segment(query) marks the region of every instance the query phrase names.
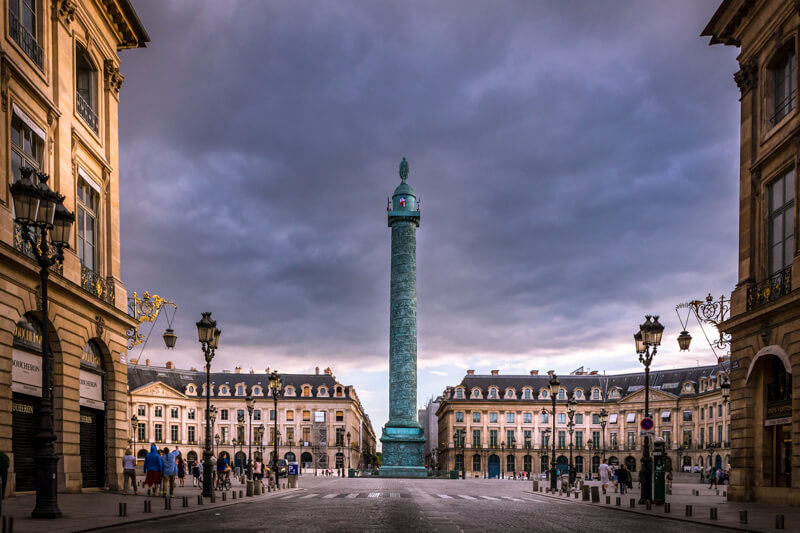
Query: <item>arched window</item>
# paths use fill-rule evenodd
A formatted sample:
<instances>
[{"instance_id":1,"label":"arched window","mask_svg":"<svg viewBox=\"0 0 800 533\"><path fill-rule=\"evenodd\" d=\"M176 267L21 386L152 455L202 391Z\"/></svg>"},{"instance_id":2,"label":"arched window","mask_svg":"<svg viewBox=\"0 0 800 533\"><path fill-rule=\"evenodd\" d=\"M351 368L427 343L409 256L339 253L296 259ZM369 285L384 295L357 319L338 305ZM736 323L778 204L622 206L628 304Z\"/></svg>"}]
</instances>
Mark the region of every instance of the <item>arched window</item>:
<instances>
[{"instance_id":1,"label":"arched window","mask_svg":"<svg viewBox=\"0 0 800 533\"><path fill-rule=\"evenodd\" d=\"M561 388L563 389L559 389L558 394L558 399L561 400L565 400L566 398L566 393L565 389Z\"/></svg>"},{"instance_id":2,"label":"arched window","mask_svg":"<svg viewBox=\"0 0 800 533\"><path fill-rule=\"evenodd\" d=\"M496 397L497 399L497 389L493 387L489 389L489 398L495 399Z\"/></svg>"},{"instance_id":3,"label":"arched window","mask_svg":"<svg viewBox=\"0 0 800 533\"><path fill-rule=\"evenodd\" d=\"M311 395L311 387L307 385L306 385L304 386L303 387L303 391L302 396L305 397L310 397Z\"/></svg>"},{"instance_id":4,"label":"arched window","mask_svg":"<svg viewBox=\"0 0 800 533\"><path fill-rule=\"evenodd\" d=\"M236 391L236 395L239 396L244 396L245 394L245 387L242 385L238 385Z\"/></svg>"},{"instance_id":5,"label":"arched window","mask_svg":"<svg viewBox=\"0 0 800 533\"><path fill-rule=\"evenodd\" d=\"M596 388L592 389L592 399L595 400L599 400L600 398L600 390Z\"/></svg>"},{"instance_id":6,"label":"arched window","mask_svg":"<svg viewBox=\"0 0 800 533\"><path fill-rule=\"evenodd\" d=\"M457 388L456 391L456 398L460 399L463 398L464 394L464 392L462 388Z\"/></svg>"},{"instance_id":7,"label":"arched window","mask_svg":"<svg viewBox=\"0 0 800 533\"><path fill-rule=\"evenodd\" d=\"M76 62L75 66L76 88L76 110L86 123L93 131L98 132L99 127L97 108L97 71L86 50L80 45L76 45Z\"/></svg>"},{"instance_id":8,"label":"arched window","mask_svg":"<svg viewBox=\"0 0 800 533\"><path fill-rule=\"evenodd\" d=\"M526 399L530 399L531 397L531 393L530 389L526 388L525 388L523 392L523 398Z\"/></svg>"},{"instance_id":9,"label":"arched window","mask_svg":"<svg viewBox=\"0 0 800 533\"><path fill-rule=\"evenodd\" d=\"M480 390L477 388L476 388L472 390L472 397L475 398L480 398Z\"/></svg>"},{"instance_id":10,"label":"arched window","mask_svg":"<svg viewBox=\"0 0 800 533\"><path fill-rule=\"evenodd\" d=\"M326 388L324 387L320 387L318 390L318 396L327 396L328 393Z\"/></svg>"}]
</instances>

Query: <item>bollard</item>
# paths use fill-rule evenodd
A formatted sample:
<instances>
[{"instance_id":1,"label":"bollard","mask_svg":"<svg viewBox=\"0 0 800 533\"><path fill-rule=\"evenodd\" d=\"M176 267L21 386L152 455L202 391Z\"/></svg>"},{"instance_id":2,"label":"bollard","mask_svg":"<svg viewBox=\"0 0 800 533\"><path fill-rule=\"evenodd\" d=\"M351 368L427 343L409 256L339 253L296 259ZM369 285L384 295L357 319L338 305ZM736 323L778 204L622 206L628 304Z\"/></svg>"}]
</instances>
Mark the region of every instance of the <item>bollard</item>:
<instances>
[{"instance_id":1,"label":"bollard","mask_svg":"<svg viewBox=\"0 0 800 533\"><path fill-rule=\"evenodd\" d=\"M2 516L2 533L13 533L14 521L14 517L10 516Z\"/></svg>"},{"instance_id":2,"label":"bollard","mask_svg":"<svg viewBox=\"0 0 800 533\"><path fill-rule=\"evenodd\" d=\"M686 505L685 512L685 516L687 516L691 517L692 515L692 505Z\"/></svg>"},{"instance_id":3,"label":"bollard","mask_svg":"<svg viewBox=\"0 0 800 533\"><path fill-rule=\"evenodd\" d=\"M600 491L598 486L595 486L591 487L591 499L592 503L599 503L600 499Z\"/></svg>"},{"instance_id":4,"label":"bollard","mask_svg":"<svg viewBox=\"0 0 800 533\"><path fill-rule=\"evenodd\" d=\"M616 501L615 502L616 506L621 506L621 497L616 497Z\"/></svg>"},{"instance_id":5,"label":"bollard","mask_svg":"<svg viewBox=\"0 0 800 533\"><path fill-rule=\"evenodd\" d=\"M582 487L582 501L589 501L590 499L590 488L587 484Z\"/></svg>"},{"instance_id":6,"label":"bollard","mask_svg":"<svg viewBox=\"0 0 800 533\"><path fill-rule=\"evenodd\" d=\"M214 492L212 492L211 497L211 503L215 503L216 501L216 493Z\"/></svg>"},{"instance_id":7,"label":"bollard","mask_svg":"<svg viewBox=\"0 0 800 533\"><path fill-rule=\"evenodd\" d=\"M646 510L651 510L651 501L649 500L645 500Z\"/></svg>"},{"instance_id":8,"label":"bollard","mask_svg":"<svg viewBox=\"0 0 800 533\"><path fill-rule=\"evenodd\" d=\"M719 496L719 489L716 490L716 495Z\"/></svg>"},{"instance_id":9,"label":"bollard","mask_svg":"<svg viewBox=\"0 0 800 533\"><path fill-rule=\"evenodd\" d=\"M253 494L254 496L258 496L261 495L261 483L257 481L253 486Z\"/></svg>"},{"instance_id":10,"label":"bollard","mask_svg":"<svg viewBox=\"0 0 800 533\"><path fill-rule=\"evenodd\" d=\"M171 508L171 499L165 498L164 501L165 506L165 510L170 510Z\"/></svg>"},{"instance_id":11,"label":"bollard","mask_svg":"<svg viewBox=\"0 0 800 533\"><path fill-rule=\"evenodd\" d=\"M670 504L669 502L665 502L664 505L664 512L666 513L670 513Z\"/></svg>"},{"instance_id":12,"label":"bollard","mask_svg":"<svg viewBox=\"0 0 800 533\"><path fill-rule=\"evenodd\" d=\"M124 502L119 502L119 517L123 517L127 516L127 504Z\"/></svg>"},{"instance_id":13,"label":"bollard","mask_svg":"<svg viewBox=\"0 0 800 533\"><path fill-rule=\"evenodd\" d=\"M710 514L709 518L712 520L716 520L717 518L717 508L713 507L711 508L710 509Z\"/></svg>"},{"instance_id":14,"label":"bollard","mask_svg":"<svg viewBox=\"0 0 800 533\"><path fill-rule=\"evenodd\" d=\"M222 492L222 501L227 501L227 492Z\"/></svg>"},{"instance_id":15,"label":"bollard","mask_svg":"<svg viewBox=\"0 0 800 533\"><path fill-rule=\"evenodd\" d=\"M611 501L611 496L608 496L607 494L606 499L606 504L609 505L610 505Z\"/></svg>"},{"instance_id":16,"label":"bollard","mask_svg":"<svg viewBox=\"0 0 800 533\"><path fill-rule=\"evenodd\" d=\"M723 491L723 497L727 497L727 491Z\"/></svg>"},{"instance_id":17,"label":"bollard","mask_svg":"<svg viewBox=\"0 0 800 533\"><path fill-rule=\"evenodd\" d=\"M740 524L747 524L748 522L748 511L746 510L740 510L739 513L739 518Z\"/></svg>"},{"instance_id":18,"label":"bollard","mask_svg":"<svg viewBox=\"0 0 800 533\"><path fill-rule=\"evenodd\" d=\"M631 498L630 501L629 506L630 504L630 508L635 508L636 500L635 498Z\"/></svg>"},{"instance_id":19,"label":"bollard","mask_svg":"<svg viewBox=\"0 0 800 533\"><path fill-rule=\"evenodd\" d=\"M580 494L578 491L575 491L574 494L574 498L577 499L579 498Z\"/></svg>"},{"instance_id":20,"label":"bollard","mask_svg":"<svg viewBox=\"0 0 800 533\"><path fill-rule=\"evenodd\" d=\"M199 505L203 505L204 501L203 502L203 497L202 495L198 495L197 498L197 504Z\"/></svg>"},{"instance_id":21,"label":"bollard","mask_svg":"<svg viewBox=\"0 0 800 533\"><path fill-rule=\"evenodd\" d=\"M151 511L151 504L150 500L145 500L144 503L144 513L150 513Z\"/></svg>"},{"instance_id":22,"label":"bollard","mask_svg":"<svg viewBox=\"0 0 800 533\"><path fill-rule=\"evenodd\" d=\"M243 490L239 490L239 492L238 496L240 499L243 498Z\"/></svg>"},{"instance_id":23,"label":"bollard","mask_svg":"<svg viewBox=\"0 0 800 533\"><path fill-rule=\"evenodd\" d=\"M234 491L232 491L232 499L235 500L237 499L237 493L234 489Z\"/></svg>"},{"instance_id":24,"label":"bollard","mask_svg":"<svg viewBox=\"0 0 800 533\"><path fill-rule=\"evenodd\" d=\"M777 514L776 517L776 522L775 529L784 529L784 515L782 514Z\"/></svg>"},{"instance_id":25,"label":"bollard","mask_svg":"<svg viewBox=\"0 0 800 533\"><path fill-rule=\"evenodd\" d=\"M666 490L667 495L672 495L672 490L671 488L667 488L667 492Z\"/></svg>"},{"instance_id":26,"label":"bollard","mask_svg":"<svg viewBox=\"0 0 800 533\"><path fill-rule=\"evenodd\" d=\"M182 501L182 507L185 507L183 508L189 507L189 500L188 496L183 496Z\"/></svg>"}]
</instances>

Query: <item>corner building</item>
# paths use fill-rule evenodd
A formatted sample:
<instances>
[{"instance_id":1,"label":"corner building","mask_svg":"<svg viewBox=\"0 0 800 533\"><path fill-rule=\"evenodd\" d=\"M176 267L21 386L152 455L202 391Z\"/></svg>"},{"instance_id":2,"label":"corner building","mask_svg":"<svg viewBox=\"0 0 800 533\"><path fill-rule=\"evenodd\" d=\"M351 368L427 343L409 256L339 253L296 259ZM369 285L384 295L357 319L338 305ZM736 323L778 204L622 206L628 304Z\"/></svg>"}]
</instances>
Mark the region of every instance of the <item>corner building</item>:
<instances>
[{"instance_id":1,"label":"corner building","mask_svg":"<svg viewBox=\"0 0 800 533\"><path fill-rule=\"evenodd\" d=\"M438 416L438 443L432 454L438 457L437 469L464 471L467 477L507 477L519 472L538 473L549 471L555 441L557 469L566 474L568 468L570 439L568 431L567 400L573 394L577 402L572 440L574 465L578 476L596 472L604 456L612 464L623 464L634 473L641 463L643 439L640 435L640 423L645 413L645 372L614 375L582 372L558 376L561 385L556 401L555 434L551 434L554 420L542 409L553 410L549 389L550 375L541 375L535 370L528 375L501 375L498 369L487 375L478 375L469 369L460 384L446 388L439 401ZM722 363L717 365L650 372L650 410L655 423L655 437L665 440L668 470L693 470L694 466L728 468L731 460L729 405L725 404L721 387L728 364ZM609 415L604 428L600 414L604 408Z\"/></svg>"},{"instance_id":2,"label":"corner building","mask_svg":"<svg viewBox=\"0 0 800 533\"><path fill-rule=\"evenodd\" d=\"M731 335L732 446L735 451L732 461L729 496L733 500L759 501L782 505L800 505L800 382L792 380L794 370L800 371L800 260L797 244L797 177L800 160L800 116L798 112L798 46L800 42L800 3L784 0L727 0L722 2L701 35L710 37L710 45L719 43L742 49L737 58L739 69L733 76L741 94L739 178L740 184L738 282L731 296L731 316L721 327Z\"/></svg>"},{"instance_id":3,"label":"corner building","mask_svg":"<svg viewBox=\"0 0 800 533\"><path fill-rule=\"evenodd\" d=\"M0 37L0 159L5 167L0 184L0 408L0 447L11 459L7 493L33 491L35 482L34 454L41 394L41 328L48 328L52 356L54 412L58 466L57 484L60 491L76 492L88 487L121 487L122 477L119 458L127 443L127 418L126 331L134 325L127 313L127 295L120 276L118 108L122 81L118 51L145 46L149 38L128 0L81 1L67 0L9 0L1 2ZM66 197L63 205L76 216L63 265L54 268L49 281L49 323L42 324L39 269L15 222L9 186L19 178L21 165L49 175L49 187Z\"/></svg>"},{"instance_id":4,"label":"corner building","mask_svg":"<svg viewBox=\"0 0 800 533\"><path fill-rule=\"evenodd\" d=\"M281 374L283 389L278 398L277 416L269 383L269 368L263 373L243 373L240 366L233 371L211 372L211 402L217 411L211 434L213 446L218 457L227 456L232 466L246 466L248 450L256 457L270 458L275 440L274 425L277 417L278 458L299 462L302 470L348 468L375 468L376 439L371 423L353 387L341 384L327 367L321 375L318 366L315 374ZM135 360L128 367L130 402L128 418L137 415L137 426L129 438L135 439L135 454L142 463L151 443L172 448L177 445L186 459L201 460L206 436L205 413L206 375L204 371L176 369L171 361L164 367L151 366L148 359L141 365ZM255 400L251 431L245 400L250 393ZM256 430L261 425L264 429L263 438L259 439ZM243 427L239 428L239 414L244 417Z\"/></svg>"}]
</instances>

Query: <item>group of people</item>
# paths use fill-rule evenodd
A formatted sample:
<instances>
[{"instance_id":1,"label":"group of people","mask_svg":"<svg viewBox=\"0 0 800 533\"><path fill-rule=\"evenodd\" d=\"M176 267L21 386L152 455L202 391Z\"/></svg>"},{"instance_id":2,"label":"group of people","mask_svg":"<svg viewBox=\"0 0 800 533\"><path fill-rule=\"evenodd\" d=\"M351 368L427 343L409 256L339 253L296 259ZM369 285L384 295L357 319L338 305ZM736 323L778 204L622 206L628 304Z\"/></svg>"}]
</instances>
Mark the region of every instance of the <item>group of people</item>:
<instances>
[{"instance_id":1,"label":"group of people","mask_svg":"<svg viewBox=\"0 0 800 533\"><path fill-rule=\"evenodd\" d=\"M603 495L607 492L608 485L613 482L616 487L618 485L620 494L624 494L628 489L632 489L632 477L630 471L622 464L618 466L610 465L605 458L599 466L598 471L601 482Z\"/></svg>"},{"instance_id":2,"label":"group of people","mask_svg":"<svg viewBox=\"0 0 800 533\"><path fill-rule=\"evenodd\" d=\"M707 467L706 474L706 479L709 483L709 489L713 487L717 487L721 484L725 484L728 479L728 474L725 470L721 468L711 467ZM702 472L701 474L701 481L703 481Z\"/></svg>"}]
</instances>

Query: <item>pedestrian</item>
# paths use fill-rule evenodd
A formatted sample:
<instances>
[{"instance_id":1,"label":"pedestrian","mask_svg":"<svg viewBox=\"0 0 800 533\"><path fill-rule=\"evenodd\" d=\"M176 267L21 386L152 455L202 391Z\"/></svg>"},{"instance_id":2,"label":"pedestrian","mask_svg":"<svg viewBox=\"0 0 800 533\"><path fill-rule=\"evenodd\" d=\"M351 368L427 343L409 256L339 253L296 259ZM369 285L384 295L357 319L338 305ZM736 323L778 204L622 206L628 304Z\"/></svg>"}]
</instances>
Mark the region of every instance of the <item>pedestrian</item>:
<instances>
[{"instance_id":1,"label":"pedestrian","mask_svg":"<svg viewBox=\"0 0 800 533\"><path fill-rule=\"evenodd\" d=\"M216 465L217 473L216 487L218 488L222 478L227 475L228 467L228 459L226 456L222 456L219 460L218 458Z\"/></svg>"},{"instance_id":2,"label":"pedestrian","mask_svg":"<svg viewBox=\"0 0 800 533\"><path fill-rule=\"evenodd\" d=\"M147 492L149 497L152 489L153 495L157 495L159 486L160 486L163 469L163 463L161 457L155 444L151 444L150 452L146 455L143 468L145 475L146 473L145 484L148 487Z\"/></svg>"},{"instance_id":3,"label":"pedestrian","mask_svg":"<svg viewBox=\"0 0 800 533\"><path fill-rule=\"evenodd\" d=\"M182 457L179 457L177 461L177 473L180 487L184 487L186 471L186 463Z\"/></svg>"},{"instance_id":4,"label":"pedestrian","mask_svg":"<svg viewBox=\"0 0 800 533\"><path fill-rule=\"evenodd\" d=\"M666 474L667 487L670 489L672 489L672 485L673 481L672 471L668 471L667 476Z\"/></svg>"},{"instance_id":5,"label":"pedestrian","mask_svg":"<svg viewBox=\"0 0 800 533\"><path fill-rule=\"evenodd\" d=\"M716 469L711 469L708 476L709 486L708 488L711 490L712 486L717 487L717 480Z\"/></svg>"},{"instance_id":6,"label":"pedestrian","mask_svg":"<svg viewBox=\"0 0 800 533\"><path fill-rule=\"evenodd\" d=\"M263 464L259 458L256 458L253 464L253 479L260 484L262 489L264 488L263 479Z\"/></svg>"},{"instance_id":7,"label":"pedestrian","mask_svg":"<svg viewBox=\"0 0 800 533\"><path fill-rule=\"evenodd\" d=\"M138 495L138 490L136 482L136 459L131 449L127 448L122 460L124 484L123 493L127 494L129 481L130 482L135 495Z\"/></svg>"},{"instance_id":8,"label":"pedestrian","mask_svg":"<svg viewBox=\"0 0 800 533\"><path fill-rule=\"evenodd\" d=\"M199 485L200 483L200 467L198 461L193 461L192 466L193 486L195 487Z\"/></svg>"},{"instance_id":9,"label":"pedestrian","mask_svg":"<svg viewBox=\"0 0 800 533\"><path fill-rule=\"evenodd\" d=\"M607 492L607 487L609 483L609 479L611 471L606 459L604 459L598 470L600 477L603 495Z\"/></svg>"},{"instance_id":10,"label":"pedestrian","mask_svg":"<svg viewBox=\"0 0 800 533\"><path fill-rule=\"evenodd\" d=\"M626 493L627 488L630 476L629 472L622 463L616 471L618 481L619 485L620 494L622 495Z\"/></svg>"},{"instance_id":11,"label":"pedestrian","mask_svg":"<svg viewBox=\"0 0 800 533\"><path fill-rule=\"evenodd\" d=\"M177 466L176 461L180 453L176 445L175 451L170 452L169 448L164 447L163 484L162 494L166 497L167 485L169 488L169 495L171 499L174 495L175 483L175 479L177 472Z\"/></svg>"}]
</instances>

